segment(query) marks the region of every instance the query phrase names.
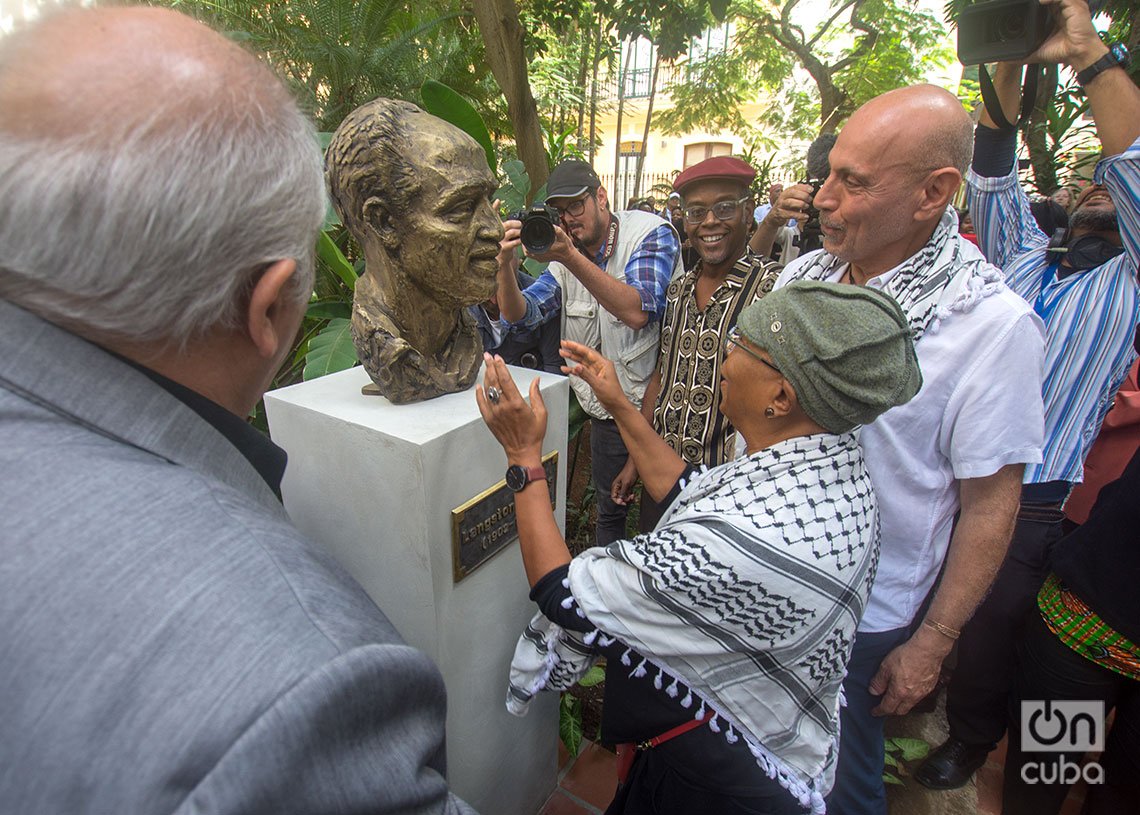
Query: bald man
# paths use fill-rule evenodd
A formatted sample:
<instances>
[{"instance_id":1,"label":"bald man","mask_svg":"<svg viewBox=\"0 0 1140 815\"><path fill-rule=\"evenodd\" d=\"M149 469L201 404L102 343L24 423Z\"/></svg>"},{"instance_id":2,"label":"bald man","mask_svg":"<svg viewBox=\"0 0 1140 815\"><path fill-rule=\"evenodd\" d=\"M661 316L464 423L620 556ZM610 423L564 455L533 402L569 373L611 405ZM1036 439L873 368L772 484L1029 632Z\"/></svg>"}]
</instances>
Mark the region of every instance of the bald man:
<instances>
[{"instance_id":1,"label":"bald man","mask_svg":"<svg viewBox=\"0 0 1140 815\"><path fill-rule=\"evenodd\" d=\"M426 657L407 646L361 588L291 526L278 498L285 454L244 422L289 349L312 291L314 242L326 208L317 137L280 82L253 57L200 24L168 10L120 8L66 11L0 41L0 490L0 616L0 811L15 813L460 813L472 811L448 793L443 773L445 698L441 677Z\"/></svg>"},{"instance_id":2,"label":"bald man","mask_svg":"<svg viewBox=\"0 0 1140 815\"><path fill-rule=\"evenodd\" d=\"M790 263L776 287L798 279L828 280L880 289L896 298L909 320L925 382L911 403L891 410L861 430L861 444L880 504L881 552L870 600L857 634L846 680L838 776L828 804L828 813L885 813L882 716L905 713L934 687L943 660L995 576L1011 537L1024 465L1040 461L1043 419L1040 391L1043 359L1042 324L1025 302L1003 285L1000 272L958 235L956 211L950 204L969 165L973 125L959 101L933 85L891 91L861 106L843 128L830 155L831 173L813 202L820 212L823 247Z\"/></svg>"}]
</instances>

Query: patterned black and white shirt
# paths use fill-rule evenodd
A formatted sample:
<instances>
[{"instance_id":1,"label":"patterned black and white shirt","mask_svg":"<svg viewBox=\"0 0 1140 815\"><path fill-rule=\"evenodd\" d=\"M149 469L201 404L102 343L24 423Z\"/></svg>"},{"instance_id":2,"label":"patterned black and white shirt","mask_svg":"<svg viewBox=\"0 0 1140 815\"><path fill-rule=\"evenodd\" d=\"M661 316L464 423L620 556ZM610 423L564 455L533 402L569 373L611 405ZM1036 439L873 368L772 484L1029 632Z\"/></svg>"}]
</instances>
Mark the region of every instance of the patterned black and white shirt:
<instances>
[{"instance_id":1,"label":"patterned black and white shirt","mask_svg":"<svg viewBox=\"0 0 1140 815\"><path fill-rule=\"evenodd\" d=\"M716 466L734 458L735 429L719 410L719 370L723 355L723 338L736 321L742 309L770 292L783 267L748 250L728 273L703 310L697 308L695 288L702 264L676 278L667 289L665 314L662 324L660 352L661 386L655 408L653 422L656 431L682 459L695 466Z\"/></svg>"}]
</instances>

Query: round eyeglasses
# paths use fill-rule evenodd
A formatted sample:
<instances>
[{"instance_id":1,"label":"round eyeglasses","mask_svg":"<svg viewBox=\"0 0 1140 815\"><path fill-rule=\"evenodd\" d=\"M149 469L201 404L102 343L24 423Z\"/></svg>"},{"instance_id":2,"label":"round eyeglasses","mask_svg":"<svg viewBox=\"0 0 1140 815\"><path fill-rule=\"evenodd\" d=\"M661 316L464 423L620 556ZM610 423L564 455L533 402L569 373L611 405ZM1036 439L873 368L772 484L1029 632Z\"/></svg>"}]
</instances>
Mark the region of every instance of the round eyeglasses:
<instances>
[{"instance_id":1,"label":"round eyeglasses","mask_svg":"<svg viewBox=\"0 0 1140 815\"><path fill-rule=\"evenodd\" d=\"M564 206L558 206L553 204L549 204L552 208L558 212L560 216L568 216L577 217L583 214L587 200L593 197L594 192L590 192L582 197L572 201L568 204Z\"/></svg>"},{"instance_id":2,"label":"round eyeglasses","mask_svg":"<svg viewBox=\"0 0 1140 815\"><path fill-rule=\"evenodd\" d=\"M705 220L710 209L718 220L726 221L735 217L741 205L751 198L745 195L742 199L722 201L715 204L711 207L697 206L686 207L683 211L685 222L691 225L698 225Z\"/></svg>"},{"instance_id":3,"label":"round eyeglasses","mask_svg":"<svg viewBox=\"0 0 1140 815\"><path fill-rule=\"evenodd\" d=\"M782 372L772 363L762 357L756 352L751 349L748 345L742 342L742 336L738 329L734 326L729 331L724 340L725 356L736 347L775 372L782 377Z\"/></svg>"}]
</instances>

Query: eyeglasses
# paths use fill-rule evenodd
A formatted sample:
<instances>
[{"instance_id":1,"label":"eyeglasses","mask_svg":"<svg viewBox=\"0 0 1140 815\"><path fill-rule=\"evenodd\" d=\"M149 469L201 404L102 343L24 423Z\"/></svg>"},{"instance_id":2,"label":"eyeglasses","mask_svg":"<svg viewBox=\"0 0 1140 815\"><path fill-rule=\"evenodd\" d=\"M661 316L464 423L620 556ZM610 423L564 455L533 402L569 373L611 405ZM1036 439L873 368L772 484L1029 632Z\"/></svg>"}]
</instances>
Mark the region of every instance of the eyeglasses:
<instances>
[{"instance_id":1,"label":"eyeglasses","mask_svg":"<svg viewBox=\"0 0 1140 815\"><path fill-rule=\"evenodd\" d=\"M726 357L734 348L738 348L778 374L782 377L782 372L773 364L762 357L742 342L742 336L739 330L734 326L729 331L724 340L724 348Z\"/></svg>"},{"instance_id":2,"label":"eyeglasses","mask_svg":"<svg viewBox=\"0 0 1140 815\"><path fill-rule=\"evenodd\" d=\"M749 195L737 200L730 200L718 202L711 207L711 211L718 220L726 221L735 217L741 205L750 199ZM706 218L710 208L701 206L694 206L683 209L685 222L691 225L697 225L703 222Z\"/></svg>"},{"instance_id":3,"label":"eyeglasses","mask_svg":"<svg viewBox=\"0 0 1140 815\"><path fill-rule=\"evenodd\" d=\"M549 205L554 209L562 216L569 215L573 217L580 216L584 212L586 201L593 197L594 193L590 192L585 195L571 202L565 206Z\"/></svg>"}]
</instances>

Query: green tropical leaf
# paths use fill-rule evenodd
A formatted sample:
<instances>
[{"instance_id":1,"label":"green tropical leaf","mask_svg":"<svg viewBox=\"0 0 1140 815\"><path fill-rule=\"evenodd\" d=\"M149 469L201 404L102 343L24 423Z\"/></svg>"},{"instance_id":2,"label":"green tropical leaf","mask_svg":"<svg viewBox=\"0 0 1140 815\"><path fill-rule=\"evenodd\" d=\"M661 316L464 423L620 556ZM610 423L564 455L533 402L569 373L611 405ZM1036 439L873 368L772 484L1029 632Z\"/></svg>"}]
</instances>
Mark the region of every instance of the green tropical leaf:
<instances>
[{"instance_id":1,"label":"green tropical leaf","mask_svg":"<svg viewBox=\"0 0 1140 815\"><path fill-rule=\"evenodd\" d=\"M454 125L470 135L485 149L488 165L492 172L496 172L496 158L493 143L486 124L476 109L461 95L451 88L437 81L429 79L424 82L420 90L425 110L430 113Z\"/></svg>"},{"instance_id":2,"label":"green tropical leaf","mask_svg":"<svg viewBox=\"0 0 1140 815\"><path fill-rule=\"evenodd\" d=\"M318 235L317 252L318 256L325 262L350 290L354 290L357 278L358 277L353 267L326 231L322 230Z\"/></svg>"},{"instance_id":3,"label":"green tropical leaf","mask_svg":"<svg viewBox=\"0 0 1140 815\"><path fill-rule=\"evenodd\" d=\"M324 299L311 302L306 311L306 317L316 319L331 319L338 318L349 319L351 315L351 303L340 299Z\"/></svg>"},{"instance_id":4,"label":"green tropical leaf","mask_svg":"<svg viewBox=\"0 0 1140 815\"><path fill-rule=\"evenodd\" d=\"M547 267L548 263L538 261L533 258L526 257L523 261L522 266L525 272L531 276L536 278L540 276Z\"/></svg>"},{"instance_id":5,"label":"green tropical leaf","mask_svg":"<svg viewBox=\"0 0 1140 815\"><path fill-rule=\"evenodd\" d=\"M581 431L589 417L578 401L573 390L571 388L568 409L568 439L574 439Z\"/></svg>"},{"instance_id":6,"label":"green tropical leaf","mask_svg":"<svg viewBox=\"0 0 1140 815\"><path fill-rule=\"evenodd\" d=\"M325 217L322 226L322 230L327 230L341 225L341 221L330 200L327 204ZM317 134L322 156L326 153L329 145L334 135L334 132L322 132Z\"/></svg>"},{"instance_id":7,"label":"green tropical leaf","mask_svg":"<svg viewBox=\"0 0 1140 815\"><path fill-rule=\"evenodd\" d=\"M579 679L578 684L583 687L592 687L597 685L604 681L605 677L604 669L599 666L593 666Z\"/></svg>"},{"instance_id":8,"label":"green tropical leaf","mask_svg":"<svg viewBox=\"0 0 1140 815\"><path fill-rule=\"evenodd\" d=\"M306 381L331 373L350 368L357 364L357 358L351 335L350 320L342 318L335 318L310 341L302 379Z\"/></svg>"},{"instance_id":9,"label":"green tropical leaf","mask_svg":"<svg viewBox=\"0 0 1140 815\"><path fill-rule=\"evenodd\" d=\"M495 194L504 210L509 213L525 208L527 202L531 184L529 176L522 161L514 159L503 162L502 170L507 179Z\"/></svg>"},{"instance_id":10,"label":"green tropical leaf","mask_svg":"<svg viewBox=\"0 0 1140 815\"><path fill-rule=\"evenodd\" d=\"M559 733L561 741L571 756L577 756L580 750L583 733L581 705L578 699L568 693L564 693L561 698L559 712Z\"/></svg>"},{"instance_id":11,"label":"green tropical leaf","mask_svg":"<svg viewBox=\"0 0 1140 815\"><path fill-rule=\"evenodd\" d=\"M885 771L882 776L882 779L885 783L895 785L904 785L904 783L901 779L894 775Z\"/></svg>"},{"instance_id":12,"label":"green tropical leaf","mask_svg":"<svg viewBox=\"0 0 1140 815\"><path fill-rule=\"evenodd\" d=\"M930 750L930 745L925 741L920 739L897 737L893 737L888 741L892 744L899 750L900 756L903 761L911 761L921 759L926 757Z\"/></svg>"}]
</instances>

